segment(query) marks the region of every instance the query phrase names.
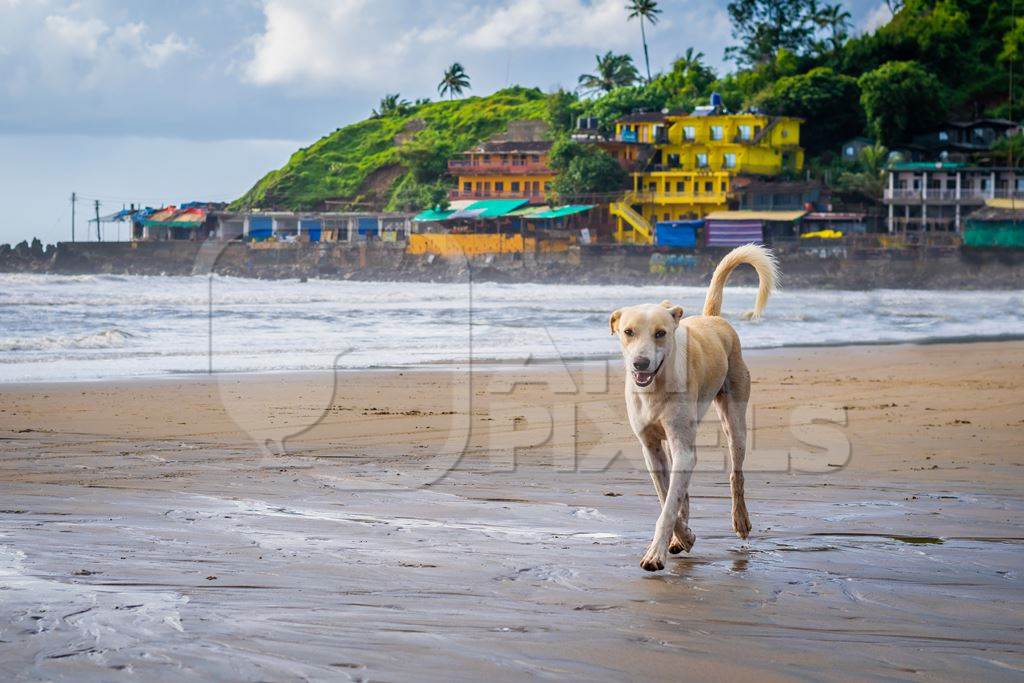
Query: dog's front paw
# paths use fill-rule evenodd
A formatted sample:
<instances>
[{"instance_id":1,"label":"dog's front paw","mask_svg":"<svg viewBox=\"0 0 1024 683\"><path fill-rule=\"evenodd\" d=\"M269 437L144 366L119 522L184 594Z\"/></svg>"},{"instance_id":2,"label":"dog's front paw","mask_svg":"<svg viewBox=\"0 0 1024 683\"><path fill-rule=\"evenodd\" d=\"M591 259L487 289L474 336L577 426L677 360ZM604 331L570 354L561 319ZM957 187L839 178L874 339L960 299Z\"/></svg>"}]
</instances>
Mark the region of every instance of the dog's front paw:
<instances>
[{"instance_id":1,"label":"dog's front paw","mask_svg":"<svg viewBox=\"0 0 1024 683\"><path fill-rule=\"evenodd\" d=\"M746 540L752 528L745 504L741 504L734 507L733 512L733 528L737 535L742 539Z\"/></svg>"},{"instance_id":2,"label":"dog's front paw","mask_svg":"<svg viewBox=\"0 0 1024 683\"><path fill-rule=\"evenodd\" d=\"M642 559L640 564L643 569L647 571L659 571L664 569L666 557L664 550L660 551L653 542Z\"/></svg>"}]
</instances>

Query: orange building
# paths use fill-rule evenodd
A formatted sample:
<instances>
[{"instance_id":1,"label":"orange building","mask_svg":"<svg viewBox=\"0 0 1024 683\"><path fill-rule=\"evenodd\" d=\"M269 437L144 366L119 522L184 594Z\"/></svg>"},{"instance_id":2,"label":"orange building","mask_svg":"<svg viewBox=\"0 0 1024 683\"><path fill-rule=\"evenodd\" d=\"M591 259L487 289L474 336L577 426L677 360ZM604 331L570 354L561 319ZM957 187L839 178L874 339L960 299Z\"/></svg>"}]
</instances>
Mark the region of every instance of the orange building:
<instances>
[{"instance_id":1,"label":"orange building","mask_svg":"<svg viewBox=\"0 0 1024 683\"><path fill-rule=\"evenodd\" d=\"M556 173L548 165L551 143L547 141L493 141L484 143L448 161L449 173L458 179L457 186L450 191L450 200L491 199L512 199L523 198L534 204L542 204L551 192Z\"/></svg>"}]
</instances>

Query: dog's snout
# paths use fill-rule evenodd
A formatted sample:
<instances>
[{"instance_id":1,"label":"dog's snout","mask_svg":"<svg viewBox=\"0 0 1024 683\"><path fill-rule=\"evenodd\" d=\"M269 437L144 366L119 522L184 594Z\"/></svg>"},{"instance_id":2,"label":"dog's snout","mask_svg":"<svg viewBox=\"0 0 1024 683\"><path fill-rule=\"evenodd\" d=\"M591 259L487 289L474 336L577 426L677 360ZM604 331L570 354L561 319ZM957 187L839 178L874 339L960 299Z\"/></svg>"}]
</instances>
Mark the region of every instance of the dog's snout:
<instances>
[{"instance_id":1,"label":"dog's snout","mask_svg":"<svg viewBox=\"0 0 1024 683\"><path fill-rule=\"evenodd\" d=\"M638 357L634 359L633 364L634 369L640 371L645 371L649 368L650 364L650 359L646 357Z\"/></svg>"}]
</instances>

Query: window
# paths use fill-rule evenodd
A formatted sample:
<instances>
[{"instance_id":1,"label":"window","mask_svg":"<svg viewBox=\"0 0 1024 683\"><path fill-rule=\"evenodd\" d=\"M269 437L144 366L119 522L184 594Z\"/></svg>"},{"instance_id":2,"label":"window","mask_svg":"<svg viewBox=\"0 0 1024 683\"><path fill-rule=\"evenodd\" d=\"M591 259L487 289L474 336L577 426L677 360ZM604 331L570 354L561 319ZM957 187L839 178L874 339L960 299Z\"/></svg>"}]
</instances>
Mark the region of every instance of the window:
<instances>
[{"instance_id":1,"label":"window","mask_svg":"<svg viewBox=\"0 0 1024 683\"><path fill-rule=\"evenodd\" d=\"M540 155L531 155L531 160L535 163L539 163L540 161Z\"/></svg>"},{"instance_id":2,"label":"window","mask_svg":"<svg viewBox=\"0 0 1024 683\"><path fill-rule=\"evenodd\" d=\"M726 192L727 188L727 183L723 180L720 184L720 191L722 192Z\"/></svg>"},{"instance_id":3,"label":"window","mask_svg":"<svg viewBox=\"0 0 1024 683\"><path fill-rule=\"evenodd\" d=\"M724 130L722 126L716 126L711 126L710 131L710 136L711 140L722 140L724 136Z\"/></svg>"},{"instance_id":4,"label":"window","mask_svg":"<svg viewBox=\"0 0 1024 683\"><path fill-rule=\"evenodd\" d=\"M683 139L687 141L692 141L696 139L696 132L695 127L691 126L685 126L683 129Z\"/></svg>"},{"instance_id":5,"label":"window","mask_svg":"<svg viewBox=\"0 0 1024 683\"><path fill-rule=\"evenodd\" d=\"M648 184L648 191L652 193L654 193L657 191L657 187L656 183L652 182Z\"/></svg>"},{"instance_id":6,"label":"window","mask_svg":"<svg viewBox=\"0 0 1024 683\"><path fill-rule=\"evenodd\" d=\"M739 136L742 141L748 141L752 139L752 127L749 125L739 125Z\"/></svg>"},{"instance_id":7,"label":"window","mask_svg":"<svg viewBox=\"0 0 1024 683\"><path fill-rule=\"evenodd\" d=\"M544 184L544 188L545 192L549 192L551 189L551 182L545 182Z\"/></svg>"},{"instance_id":8,"label":"window","mask_svg":"<svg viewBox=\"0 0 1024 683\"><path fill-rule=\"evenodd\" d=\"M736 153L725 153L723 156L723 167L731 169L736 167Z\"/></svg>"},{"instance_id":9,"label":"window","mask_svg":"<svg viewBox=\"0 0 1024 683\"><path fill-rule=\"evenodd\" d=\"M463 191L466 192L471 192L472 190L472 182L463 182Z\"/></svg>"},{"instance_id":10,"label":"window","mask_svg":"<svg viewBox=\"0 0 1024 683\"><path fill-rule=\"evenodd\" d=\"M713 182L711 181L706 181L704 186L705 192L709 192L707 193L713 192Z\"/></svg>"},{"instance_id":11,"label":"window","mask_svg":"<svg viewBox=\"0 0 1024 683\"><path fill-rule=\"evenodd\" d=\"M668 154L668 165L671 167L680 167L680 158L678 154Z\"/></svg>"},{"instance_id":12,"label":"window","mask_svg":"<svg viewBox=\"0 0 1024 683\"><path fill-rule=\"evenodd\" d=\"M850 157L854 157L855 155L855 148L852 146L847 146L844 151L845 156Z\"/></svg>"},{"instance_id":13,"label":"window","mask_svg":"<svg viewBox=\"0 0 1024 683\"><path fill-rule=\"evenodd\" d=\"M708 165L708 155L705 153L698 153L695 155L696 161L696 166L699 168L706 168Z\"/></svg>"},{"instance_id":14,"label":"window","mask_svg":"<svg viewBox=\"0 0 1024 683\"><path fill-rule=\"evenodd\" d=\"M535 194L539 194L540 190L540 182L538 181L533 181L532 184L532 194L537 195Z\"/></svg>"},{"instance_id":15,"label":"window","mask_svg":"<svg viewBox=\"0 0 1024 683\"><path fill-rule=\"evenodd\" d=\"M520 191L520 183L517 181L512 181L511 184L511 192L516 193Z\"/></svg>"},{"instance_id":16,"label":"window","mask_svg":"<svg viewBox=\"0 0 1024 683\"><path fill-rule=\"evenodd\" d=\"M676 184L676 191L679 193L684 193L686 190L686 185L685 181L677 181Z\"/></svg>"},{"instance_id":17,"label":"window","mask_svg":"<svg viewBox=\"0 0 1024 683\"><path fill-rule=\"evenodd\" d=\"M496 192L500 192L504 191L504 182L502 181L496 181L495 184L495 190Z\"/></svg>"},{"instance_id":18,"label":"window","mask_svg":"<svg viewBox=\"0 0 1024 683\"><path fill-rule=\"evenodd\" d=\"M938 139L943 142L947 142L949 140L949 136L947 131L940 131L938 135Z\"/></svg>"}]
</instances>

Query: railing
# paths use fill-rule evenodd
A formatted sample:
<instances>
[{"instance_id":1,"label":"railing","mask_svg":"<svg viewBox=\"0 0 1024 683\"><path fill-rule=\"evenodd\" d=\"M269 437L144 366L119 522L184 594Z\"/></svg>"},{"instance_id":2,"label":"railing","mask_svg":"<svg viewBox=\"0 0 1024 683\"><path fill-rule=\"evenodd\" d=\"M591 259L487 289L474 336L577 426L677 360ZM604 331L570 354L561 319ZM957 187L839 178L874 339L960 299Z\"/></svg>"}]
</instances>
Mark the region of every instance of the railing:
<instances>
[{"instance_id":1,"label":"railing","mask_svg":"<svg viewBox=\"0 0 1024 683\"><path fill-rule=\"evenodd\" d=\"M957 190L929 188L926 194L924 189L891 189L885 188L883 198L891 200L907 199L912 200L949 201L975 201L980 202L993 197L998 198L1024 198L1024 192L1019 191L1015 192L1004 190L994 192L987 190L961 188L958 195Z\"/></svg>"},{"instance_id":2,"label":"railing","mask_svg":"<svg viewBox=\"0 0 1024 683\"><path fill-rule=\"evenodd\" d=\"M704 203L726 203L728 193L724 191L713 191L711 192L632 192L627 194L627 200L631 203L660 203L681 202Z\"/></svg>"},{"instance_id":3,"label":"railing","mask_svg":"<svg viewBox=\"0 0 1024 683\"><path fill-rule=\"evenodd\" d=\"M455 172L478 171L525 174L526 173L552 174L555 172L543 162L525 161L518 160L502 162L486 162L463 160L448 160L448 169Z\"/></svg>"},{"instance_id":4,"label":"railing","mask_svg":"<svg viewBox=\"0 0 1024 683\"><path fill-rule=\"evenodd\" d=\"M532 189L515 192L510 191L482 190L473 190L469 191L457 189L450 189L449 194L449 200L478 199L542 199L546 196L544 190L533 191Z\"/></svg>"}]
</instances>

